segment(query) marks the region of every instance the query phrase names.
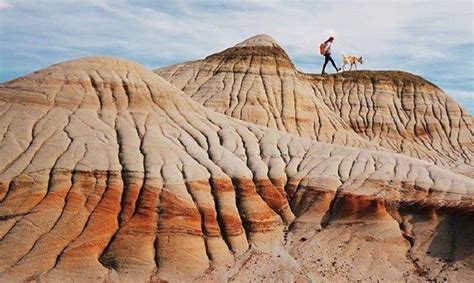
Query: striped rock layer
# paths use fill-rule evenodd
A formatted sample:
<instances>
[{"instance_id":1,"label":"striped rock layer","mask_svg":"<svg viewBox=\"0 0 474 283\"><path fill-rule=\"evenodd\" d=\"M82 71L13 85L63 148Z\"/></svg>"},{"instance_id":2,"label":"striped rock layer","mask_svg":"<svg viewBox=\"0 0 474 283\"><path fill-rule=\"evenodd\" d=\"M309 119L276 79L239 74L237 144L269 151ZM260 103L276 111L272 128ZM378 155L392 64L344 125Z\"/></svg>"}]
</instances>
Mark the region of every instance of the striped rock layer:
<instances>
[{"instance_id":1,"label":"striped rock layer","mask_svg":"<svg viewBox=\"0 0 474 283\"><path fill-rule=\"evenodd\" d=\"M391 280L470 280L474 277L473 218L474 180L431 163L403 155L368 149L324 143L285 132L245 122L206 108L154 73L135 63L115 58L91 57L58 64L0 85L0 281L112 281L116 282L241 280L375 280L383 278ZM369 147L365 140L352 132L342 117L335 117L332 122L342 126L341 137ZM320 109L330 115L329 106L322 105Z\"/></svg>"},{"instance_id":2,"label":"striped rock layer","mask_svg":"<svg viewBox=\"0 0 474 283\"><path fill-rule=\"evenodd\" d=\"M429 161L467 175L474 176L474 119L438 87L418 76L398 71L352 71L326 76L302 73L297 70L285 52L270 36L258 35L223 51L209 56L202 60L183 63L155 70L154 71L203 105L218 112L246 121L293 134L333 144L338 144L360 148L368 148L403 153L409 156Z\"/></svg>"}]
</instances>

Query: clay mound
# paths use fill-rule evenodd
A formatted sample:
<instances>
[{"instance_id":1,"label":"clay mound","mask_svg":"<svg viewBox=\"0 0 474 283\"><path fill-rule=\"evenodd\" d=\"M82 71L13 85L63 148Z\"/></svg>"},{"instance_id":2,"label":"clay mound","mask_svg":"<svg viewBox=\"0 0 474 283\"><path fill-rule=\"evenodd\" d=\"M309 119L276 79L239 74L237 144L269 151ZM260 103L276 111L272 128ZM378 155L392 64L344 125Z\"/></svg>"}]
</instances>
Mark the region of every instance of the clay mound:
<instances>
[{"instance_id":1,"label":"clay mound","mask_svg":"<svg viewBox=\"0 0 474 283\"><path fill-rule=\"evenodd\" d=\"M387 149L421 159L430 161L472 176L474 169L474 119L453 100L435 85L418 76L404 72L396 71L356 71L323 77L315 75L304 75L318 91L314 93L333 111L339 115L353 130L366 139Z\"/></svg>"},{"instance_id":2,"label":"clay mound","mask_svg":"<svg viewBox=\"0 0 474 283\"><path fill-rule=\"evenodd\" d=\"M297 71L284 50L269 36L259 35L233 47L198 61L189 62L159 69L155 72L169 81L201 104L216 111L246 121L324 142L366 148L380 146L389 151L403 153L407 155L432 162L467 174L474 171L473 155L474 151L474 126L472 117L436 86L420 77L408 73L396 71L355 71L326 76L305 74Z\"/></svg>"},{"instance_id":3,"label":"clay mound","mask_svg":"<svg viewBox=\"0 0 474 283\"><path fill-rule=\"evenodd\" d=\"M261 34L251 37L244 41L234 46L237 47L254 47L265 46L272 47L281 48L277 42L271 36L263 34Z\"/></svg>"},{"instance_id":4,"label":"clay mound","mask_svg":"<svg viewBox=\"0 0 474 283\"><path fill-rule=\"evenodd\" d=\"M156 70L155 72L192 97L196 101L213 110L242 120L304 137L335 144L346 145L362 148L377 149L376 145L371 144L354 133L344 121L313 95L311 85L299 79L299 75L287 54L272 38L266 35L258 35L223 51L209 56L205 59L171 66Z\"/></svg>"},{"instance_id":5,"label":"clay mound","mask_svg":"<svg viewBox=\"0 0 474 283\"><path fill-rule=\"evenodd\" d=\"M93 57L58 64L0 86L0 279L5 280L97 281L216 280L253 280L264 279L323 280L365 279L418 280L434 279L469 280L473 274L472 244L474 181L426 162L395 154L325 144L248 123L208 110L153 73L134 63L118 59ZM376 257L377 265L365 261Z\"/></svg>"}]
</instances>

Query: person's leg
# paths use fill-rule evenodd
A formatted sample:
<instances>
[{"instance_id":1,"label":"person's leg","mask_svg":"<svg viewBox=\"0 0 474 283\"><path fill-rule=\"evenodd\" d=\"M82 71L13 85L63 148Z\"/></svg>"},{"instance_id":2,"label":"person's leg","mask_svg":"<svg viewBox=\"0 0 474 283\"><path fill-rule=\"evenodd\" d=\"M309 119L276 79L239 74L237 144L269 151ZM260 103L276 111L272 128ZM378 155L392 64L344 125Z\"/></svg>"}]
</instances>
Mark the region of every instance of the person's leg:
<instances>
[{"instance_id":1,"label":"person's leg","mask_svg":"<svg viewBox=\"0 0 474 283\"><path fill-rule=\"evenodd\" d=\"M330 61L331 61L332 64L336 71L340 71L339 70L336 65L334 61L331 56L328 56Z\"/></svg>"},{"instance_id":2,"label":"person's leg","mask_svg":"<svg viewBox=\"0 0 474 283\"><path fill-rule=\"evenodd\" d=\"M322 73L325 73L325 69L328 62L329 62L329 57L331 56L325 55L325 61L323 65Z\"/></svg>"}]
</instances>

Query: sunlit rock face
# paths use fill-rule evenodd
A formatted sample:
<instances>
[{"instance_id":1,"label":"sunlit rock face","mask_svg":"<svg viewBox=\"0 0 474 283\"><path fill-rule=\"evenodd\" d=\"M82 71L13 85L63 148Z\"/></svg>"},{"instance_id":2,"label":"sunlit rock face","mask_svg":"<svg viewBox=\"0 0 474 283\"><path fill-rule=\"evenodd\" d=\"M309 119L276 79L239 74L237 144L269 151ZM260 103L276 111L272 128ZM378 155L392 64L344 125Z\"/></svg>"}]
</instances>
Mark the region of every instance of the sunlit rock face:
<instances>
[{"instance_id":1,"label":"sunlit rock face","mask_svg":"<svg viewBox=\"0 0 474 283\"><path fill-rule=\"evenodd\" d=\"M334 144L404 153L409 156L429 161L472 177L474 170L473 156L474 150L473 140L474 124L471 116L435 85L418 76L398 71L353 71L324 76L300 73L294 66L285 52L277 42L267 35L258 35L221 52L209 56L202 60L183 63L155 70L155 72L176 86L198 102L211 109L239 119L303 137Z\"/></svg>"},{"instance_id":2,"label":"sunlit rock face","mask_svg":"<svg viewBox=\"0 0 474 283\"><path fill-rule=\"evenodd\" d=\"M314 92L301 95L318 110L320 130L306 132L303 119L295 120L291 111L276 117L272 108L262 116L274 121L274 125L250 121L218 107L221 103L216 93L215 107L194 98L142 66L122 59L102 57L91 57L61 63L0 85L0 280L5 281L43 280L48 281L114 281L121 282L234 280L238 281L275 280L295 281L344 280L444 280L469 281L473 278L474 180L427 161L385 151L382 144L354 130L336 105L332 107ZM273 63L283 69L279 75L311 89L323 80L345 79L342 75L322 79L297 73L281 49L285 62ZM234 47L253 52L251 48L272 48L257 51L266 54L280 47L268 37L256 37ZM284 106L282 92L266 93ZM236 96L239 112L250 100ZM246 69L245 64L234 70L236 76ZM460 125L450 127L465 131ZM467 122L472 117L460 116Z\"/></svg>"}]
</instances>

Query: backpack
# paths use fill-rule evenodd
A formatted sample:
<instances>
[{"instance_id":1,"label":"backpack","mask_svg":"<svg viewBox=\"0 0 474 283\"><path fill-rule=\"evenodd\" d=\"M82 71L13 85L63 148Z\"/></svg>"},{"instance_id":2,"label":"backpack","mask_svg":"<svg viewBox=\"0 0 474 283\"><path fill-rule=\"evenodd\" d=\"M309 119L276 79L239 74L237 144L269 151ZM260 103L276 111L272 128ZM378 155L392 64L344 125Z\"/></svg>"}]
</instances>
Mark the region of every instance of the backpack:
<instances>
[{"instance_id":1,"label":"backpack","mask_svg":"<svg viewBox=\"0 0 474 283\"><path fill-rule=\"evenodd\" d=\"M324 55L326 50L325 51L326 47L325 49L325 44L324 42L320 44L319 49L321 55Z\"/></svg>"}]
</instances>

